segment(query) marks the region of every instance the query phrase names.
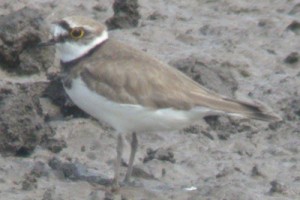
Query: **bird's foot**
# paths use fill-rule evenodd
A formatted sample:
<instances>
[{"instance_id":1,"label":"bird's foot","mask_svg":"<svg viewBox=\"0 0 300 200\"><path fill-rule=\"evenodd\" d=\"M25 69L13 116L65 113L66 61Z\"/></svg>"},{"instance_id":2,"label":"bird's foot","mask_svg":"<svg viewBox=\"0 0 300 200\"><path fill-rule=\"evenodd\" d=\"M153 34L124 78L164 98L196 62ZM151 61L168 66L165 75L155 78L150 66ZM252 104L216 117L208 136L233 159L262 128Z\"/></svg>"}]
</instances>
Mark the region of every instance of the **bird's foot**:
<instances>
[{"instance_id":1,"label":"bird's foot","mask_svg":"<svg viewBox=\"0 0 300 200\"><path fill-rule=\"evenodd\" d=\"M110 192L116 194L120 192L121 190L121 188L126 187L132 187L137 186L135 181L131 181L129 180L125 181L125 180L122 182L117 182L113 180L112 184L110 188Z\"/></svg>"},{"instance_id":2,"label":"bird's foot","mask_svg":"<svg viewBox=\"0 0 300 200\"><path fill-rule=\"evenodd\" d=\"M120 184L118 180L114 179L113 179L111 187L111 192L116 193L118 193L120 190Z\"/></svg>"}]
</instances>

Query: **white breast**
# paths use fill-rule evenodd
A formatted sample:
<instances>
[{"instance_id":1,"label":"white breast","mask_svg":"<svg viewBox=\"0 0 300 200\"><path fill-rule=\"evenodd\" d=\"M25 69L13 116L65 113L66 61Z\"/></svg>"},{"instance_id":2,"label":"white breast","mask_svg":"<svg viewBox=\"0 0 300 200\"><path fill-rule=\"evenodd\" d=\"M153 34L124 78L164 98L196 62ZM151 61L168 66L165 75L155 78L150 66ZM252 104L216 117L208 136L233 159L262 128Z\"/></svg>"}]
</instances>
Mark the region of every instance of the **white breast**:
<instances>
[{"instance_id":1,"label":"white breast","mask_svg":"<svg viewBox=\"0 0 300 200\"><path fill-rule=\"evenodd\" d=\"M155 110L138 105L126 104L121 104L110 101L97 93L88 89L88 88L81 78L77 78L72 81L72 85L71 89L65 88L66 91L69 96L76 105L90 115L99 120L103 120L115 128L118 132L130 132L134 131L139 132L162 131L179 129L188 125L206 115L211 111L206 108L198 108L188 111L181 111L170 109L172 108Z\"/></svg>"}]
</instances>

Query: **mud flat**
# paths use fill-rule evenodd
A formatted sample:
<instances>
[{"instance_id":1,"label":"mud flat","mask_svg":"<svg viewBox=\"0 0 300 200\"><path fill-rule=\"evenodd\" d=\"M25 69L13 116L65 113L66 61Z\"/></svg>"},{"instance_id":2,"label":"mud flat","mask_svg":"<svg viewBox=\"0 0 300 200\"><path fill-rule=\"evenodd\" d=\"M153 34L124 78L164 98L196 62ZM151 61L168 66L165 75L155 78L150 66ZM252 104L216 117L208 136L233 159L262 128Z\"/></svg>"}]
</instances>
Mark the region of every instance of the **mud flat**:
<instances>
[{"instance_id":1,"label":"mud flat","mask_svg":"<svg viewBox=\"0 0 300 200\"><path fill-rule=\"evenodd\" d=\"M37 0L28 1L2 0L0 6L0 199L12 200L105 199L243 199L300 199L300 66L299 62L300 38L300 3L295 0L267 1L213 0L168 1L170 0L139 1L138 13L130 10L136 6L128 7L130 21L126 24L117 16L113 17L112 1L104 1L92 0L84 3L78 0L71 1ZM207 87L227 96L252 101L256 100L265 103L284 119L279 123L266 123L257 121L219 116L208 117L192 126L176 132L139 134L140 145L133 174L134 182L132 186L123 186L119 194L112 194L107 191L113 174L113 165L115 156L116 134L107 124L99 123L82 112L68 100L61 86L58 75L59 69L53 48L40 50L33 47L39 42L49 37L47 30L51 21L66 16L75 14L87 15L103 22L113 22L111 36L138 48L172 65ZM125 155L129 154L129 145L127 145ZM121 173L126 171L125 162Z\"/></svg>"}]
</instances>

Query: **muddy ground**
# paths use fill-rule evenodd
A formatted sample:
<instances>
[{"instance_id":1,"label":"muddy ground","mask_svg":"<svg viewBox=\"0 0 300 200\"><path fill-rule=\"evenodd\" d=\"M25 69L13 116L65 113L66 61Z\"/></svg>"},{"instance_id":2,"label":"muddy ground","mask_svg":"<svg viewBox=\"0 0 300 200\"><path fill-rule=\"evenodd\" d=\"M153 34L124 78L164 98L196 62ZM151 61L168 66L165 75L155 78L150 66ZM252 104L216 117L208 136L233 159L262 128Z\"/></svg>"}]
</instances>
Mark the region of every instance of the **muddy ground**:
<instances>
[{"instance_id":1,"label":"muddy ground","mask_svg":"<svg viewBox=\"0 0 300 200\"><path fill-rule=\"evenodd\" d=\"M253 199L300 199L300 63L300 2L296 0L191 0L187 1L165 0L140 0L138 11L132 10L136 5L129 7L129 17L121 15L113 19L113 1L43 0L22 1L18 0L0 0L0 200L19 200L116 199L212 199L248 200ZM111 36L142 50L176 67L203 85L224 95L249 101L262 101L282 117L283 121L279 123L268 123L245 119L211 116L192 126L176 132L138 134L140 144L134 168L132 185L122 187L121 192L112 194L108 191L112 176L117 134L106 124L97 122L81 111L68 100L61 86L58 75L59 69L54 48L41 49L34 46L49 37L49 26L51 21L75 14L86 15L111 25ZM122 171L124 176L129 148L127 144Z\"/></svg>"}]
</instances>

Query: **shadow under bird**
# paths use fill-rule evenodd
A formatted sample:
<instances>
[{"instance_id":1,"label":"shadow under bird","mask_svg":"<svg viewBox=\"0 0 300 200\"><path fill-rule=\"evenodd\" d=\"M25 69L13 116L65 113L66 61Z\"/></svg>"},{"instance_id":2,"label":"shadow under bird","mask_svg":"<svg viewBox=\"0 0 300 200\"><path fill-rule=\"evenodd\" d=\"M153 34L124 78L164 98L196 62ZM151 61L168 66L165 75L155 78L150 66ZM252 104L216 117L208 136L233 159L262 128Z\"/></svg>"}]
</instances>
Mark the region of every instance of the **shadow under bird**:
<instances>
[{"instance_id":1,"label":"shadow under bird","mask_svg":"<svg viewBox=\"0 0 300 200\"><path fill-rule=\"evenodd\" d=\"M55 45L61 60L62 80L66 93L78 107L95 118L107 122L118 132L117 155L112 188L119 189L119 172L123 148L123 133L132 133L131 150L127 171L124 182L129 182L133 167L134 159L138 144L136 133L160 131L177 130L187 126L201 119L205 116L219 114L225 114L266 121L279 121L280 117L262 105L230 99L215 93L203 87L176 69L148 55L144 52L109 38L107 28L102 24L90 18L79 16L71 16L55 22L53 30L53 37L47 42L41 44L42 46Z\"/></svg>"}]
</instances>

